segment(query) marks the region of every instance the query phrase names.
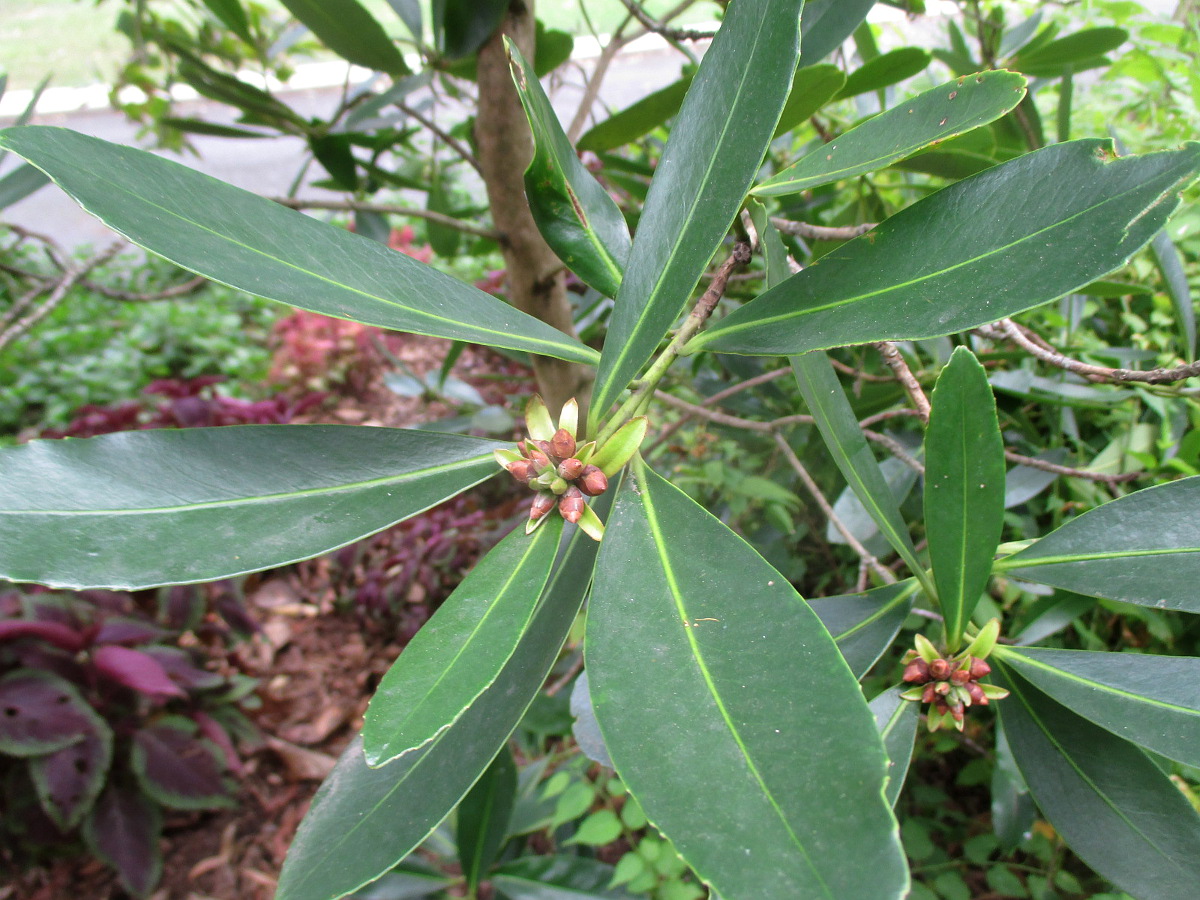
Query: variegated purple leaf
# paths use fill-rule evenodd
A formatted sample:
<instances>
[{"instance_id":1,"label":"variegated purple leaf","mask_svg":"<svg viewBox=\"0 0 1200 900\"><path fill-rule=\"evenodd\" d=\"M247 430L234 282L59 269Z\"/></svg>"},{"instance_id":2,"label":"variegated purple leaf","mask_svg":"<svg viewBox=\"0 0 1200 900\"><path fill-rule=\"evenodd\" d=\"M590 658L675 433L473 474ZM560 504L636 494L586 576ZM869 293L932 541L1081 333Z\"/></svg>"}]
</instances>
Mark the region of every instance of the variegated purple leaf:
<instances>
[{"instance_id":1,"label":"variegated purple leaf","mask_svg":"<svg viewBox=\"0 0 1200 900\"><path fill-rule=\"evenodd\" d=\"M77 827L95 802L105 784L112 757L112 734L107 724L96 714L90 730L77 742L60 750L30 760L29 770L43 809L64 832Z\"/></svg>"},{"instance_id":2,"label":"variegated purple leaf","mask_svg":"<svg viewBox=\"0 0 1200 900\"><path fill-rule=\"evenodd\" d=\"M95 649L91 657L95 668L101 675L121 685L157 699L186 696L186 692L169 678L161 663L144 652L116 645L105 645Z\"/></svg>"},{"instance_id":3,"label":"variegated purple leaf","mask_svg":"<svg viewBox=\"0 0 1200 900\"><path fill-rule=\"evenodd\" d=\"M59 750L80 740L91 729L95 714L73 685L52 673L20 669L0 679L0 752L22 757L37 756Z\"/></svg>"},{"instance_id":4,"label":"variegated purple leaf","mask_svg":"<svg viewBox=\"0 0 1200 900\"><path fill-rule=\"evenodd\" d=\"M123 886L136 897L144 897L155 887L161 874L162 858L158 845L161 828L161 813L158 807L136 789L111 783L100 796L86 820L83 831L85 840L94 854L115 869Z\"/></svg>"},{"instance_id":5,"label":"variegated purple leaf","mask_svg":"<svg viewBox=\"0 0 1200 900\"><path fill-rule=\"evenodd\" d=\"M219 751L212 743L197 736L195 723L180 716L168 716L134 734L132 760L135 773L144 791L159 802L177 809L205 809L232 805L230 783L225 774Z\"/></svg>"}]
</instances>

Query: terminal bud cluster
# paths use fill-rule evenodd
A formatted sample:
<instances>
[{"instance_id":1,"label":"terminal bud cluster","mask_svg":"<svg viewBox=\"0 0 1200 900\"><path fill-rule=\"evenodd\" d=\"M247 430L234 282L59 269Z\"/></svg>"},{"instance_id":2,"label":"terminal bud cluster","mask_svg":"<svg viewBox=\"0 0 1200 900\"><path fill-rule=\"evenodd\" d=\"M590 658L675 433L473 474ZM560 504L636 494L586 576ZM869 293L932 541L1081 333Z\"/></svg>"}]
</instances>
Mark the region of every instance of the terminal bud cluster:
<instances>
[{"instance_id":1,"label":"terminal bud cluster","mask_svg":"<svg viewBox=\"0 0 1200 900\"><path fill-rule=\"evenodd\" d=\"M915 637L915 648L906 653L903 680L913 686L900 695L905 699L929 705L926 722L930 732L945 726L963 730L966 707L988 705L990 701L1004 698L1010 692L994 685L979 683L992 669L985 660L995 645L999 630L999 621L992 619L966 649L954 656L944 657L930 641L920 634Z\"/></svg>"}]
</instances>

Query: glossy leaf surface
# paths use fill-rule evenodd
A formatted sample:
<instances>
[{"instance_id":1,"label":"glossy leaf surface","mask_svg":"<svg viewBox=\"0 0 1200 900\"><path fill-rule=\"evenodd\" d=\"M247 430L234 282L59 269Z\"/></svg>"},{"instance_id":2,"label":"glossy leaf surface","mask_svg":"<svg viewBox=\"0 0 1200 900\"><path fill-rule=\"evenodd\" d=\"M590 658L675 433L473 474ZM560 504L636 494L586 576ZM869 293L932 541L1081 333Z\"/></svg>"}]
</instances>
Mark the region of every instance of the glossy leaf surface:
<instances>
[{"instance_id":1,"label":"glossy leaf surface","mask_svg":"<svg viewBox=\"0 0 1200 900\"><path fill-rule=\"evenodd\" d=\"M535 144L534 155L525 173L526 196L539 231L564 264L582 280L609 298L616 296L631 243L628 227L620 210L606 189L598 183L580 160L562 128L556 115L532 68L514 45L506 42L514 81L529 121Z\"/></svg>"},{"instance_id":2,"label":"glossy leaf surface","mask_svg":"<svg viewBox=\"0 0 1200 900\"><path fill-rule=\"evenodd\" d=\"M506 839L518 784L517 768L511 750L506 745L500 751L492 763L459 804L456 815L456 838L459 860L470 891L474 892L482 879L486 877Z\"/></svg>"},{"instance_id":3,"label":"glossy leaf surface","mask_svg":"<svg viewBox=\"0 0 1200 900\"><path fill-rule=\"evenodd\" d=\"M71 441L35 441L0 453L0 577L63 587L141 588L163 584L208 581L308 558L358 539L426 509L495 473L494 441L400 429L315 425L280 425L137 431Z\"/></svg>"},{"instance_id":4,"label":"glossy leaf surface","mask_svg":"<svg viewBox=\"0 0 1200 900\"><path fill-rule=\"evenodd\" d=\"M836 94L845 83L845 75L838 66L830 64L808 65L801 64L795 74L789 94L773 137L778 137L808 119Z\"/></svg>"},{"instance_id":5,"label":"glossy leaf surface","mask_svg":"<svg viewBox=\"0 0 1200 900\"><path fill-rule=\"evenodd\" d=\"M553 565L562 529L562 517L555 515L531 536L517 528L480 560L405 649L383 678L367 710L363 731L364 748L369 765L382 765L428 742L452 725L499 676L527 629Z\"/></svg>"},{"instance_id":6,"label":"glossy leaf surface","mask_svg":"<svg viewBox=\"0 0 1200 900\"><path fill-rule=\"evenodd\" d=\"M932 398L932 407L925 439L924 509L928 550L950 653L957 651L963 630L988 583L1003 524L1006 470L995 402L985 369L968 349L959 346L939 376Z\"/></svg>"},{"instance_id":7,"label":"glossy leaf surface","mask_svg":"<svg viewBox=\"0 0 1200 900\"><path fill-rule=\"evenodd\" d=\"M999 561L998 568L1016 577L1073 591L1158 608L1200 613L1200 596L1195 588L1200 582L1200 475L1144 489L1088 511L1015 555Z\"/></svg>"},{"instance_id":8,"label":"glossy leaf surface","mask_svg":"<svg viewBox=\"0 0 1200 900\"><path fill-rule=\"evenodd\" d=\"M1036 648L1001 649L1003 660L1044 693L1085 718L1123 738L1190 766L1200 766L1200 658Z\"/></svg>"},{"instance_id":9,"label":"glossy leaf surface","mask_svg":"<svg viewBox=\"0 0 1200 900\"><path fill-rule=\"evenodd\" d=\"M1016 106L1025 94L1025 79L1014 72L993 71L955 80L923 93L870 119L823 146L755 188L753 193L760 196L776 196L796 193L823 184L883 168L936 143L959 135L995 120Z\"/></svg>"},{"instance_id":10,"label":"glossy leaf surface","mask_svg":"<svg viewBox=\"0 0 1200 900\"><path fill-rule=\"evenodd\" d=\"M880 587L861 594L839 596L809 600L809 606L818 616L835 641L839 649L856 678L862 678L891 644L913 606L915 583L910 580Z\"/></svg>"},{"instance_id":11,"label":"glossy leaf surface","mask_svg":"<svg viewBox=\"0 0 1200 900\"><path fill-rule=\"evenodd\" d=\"M352 743L318 793L293 842L281 875L276 900L331 900L345 896L384 873L421 843L464 796L510 735L533 700L553 664L589 586L598 544L576 529L566 540L566 550L543 594L543 601L527 632L498 678L456 723L429 744L379 769L367 766L360 739ZM606 494L595 501L603 511L610 501Z\"/></svg>"},{"instance_id":12,"label":"glossy leaf surface","mask_svg":"<svg viewBox=\"0 0 1200 900\"><path fill-rule=\"evenodd\" d=\"M602 546L589 607L585 649L595 713L617 772L649 817L704 879L727 900L768 897L899 898L907 889L907 873L882 791L885 762L879 737L858 685L824 627L787 581L722 523L642 464L636 464L619 495Z\"/></svg>"},{"instance_id":13,"label":"glossy leaf surface","mask_svg":"<svg viewBox=\"0 0 1200 900\"><path fill-rule=\"evenodd\" d=\"M45 172L85 209L134 242L194 272L248 292L319 313L401 331L469 341L593 364L598 354L551 327L508 306L499 299L380 244L307 217L267 200L155 155L58 128L31 126L0 131L0 145L13 150Z\"/></svg>"},{"instance_id":14,"label":"glossy leaf surface","mask_svg":"<svg viewBox=\"0 0 1200 900\"><path fill-rule=\"evenodd\" d=\"M780 355L888 339L918 339L957 332L1033 307L1085 285L1116 268L1150 240L1179 202L1178 191L1193 180L1200 165L1200 144L1190 142L1184 149L1113 159L1109 140L1082 140L1053 145L991 169L943 189L886 220L872 232L846 244L734 312L689 342L688 348L750 354Z\"/></svg>"},{"instance_id":15,"label":"glossy leaf surface","mask_svg":"<svg viewBox=\"0 0 1200 900\"><path fill-rule=\"evenodd\" d=\"M611 319L593 395L589 434L649 358L682 309L729 228L762 161L787 96L798 53L800 0L764 0L757 4L731 6L694 79L652 180Z\"/></svg>"},{"instance_id":16,"label":"glossy leaf surface","mask_svg":"<svg viewBox=\"0 0 1200 900\"><path fill-rule=\"evenodd\" d=\"M1050 699L1005 667L1005 682L1013 694L997 704L1013 755L1039 808L1075 853L1102 876L1142 900L1191 900L1200 881L1200 817L1177 787L1143 752Z\"/></svg>"},{"instance_id":17,"label":"glossy leaf surface","mask_svg":"<svg viewBox=\"0 0 1200 900\"><path fill-rule=\"evenodd\" d=\"M919 721L920 705L900 698L901 688L895 687L882 693L870 702L870 708L875 718L889 760L888 781L885 790L885 795L889 803L894 807L904 783L911 762Z\"/></svg>"},{"instance_id":18,"label":"glossy leaf surface","mask_svg":"<svg viewBox=\"0 0 1200 900\"><path fill-rule=\"evenodd\" d=\"M841 45L863 21L874 4L876 0L809 0L805 4L802 27L802 48L800 65L807 66L818 63Z\"/></svg>"},{"instance_id":19,"label":"glossy leaf surface","mask_svg":"<svg viewBox=\"0 0 1200 900\"><path fill-rule=\"evenodd\" d=\"M918 74L928 66L931 60L931 53L916 47L903 47L874 57L849 74L845 84L834 99L843 99L890 86Z\"/></svg>"},{"instance_id":20,"label":"glossy leaf surface","mask_svg":"<svg viewBox=\"0 0 1200 900\"><path fill-rule=\"evenodd\" d=\"M322 42L345 60L369 69L385 72L394 76L409 74L409 69L396 45L373 16L356 0L279 0L282 4Z\"/></svg>"}]
</instances>

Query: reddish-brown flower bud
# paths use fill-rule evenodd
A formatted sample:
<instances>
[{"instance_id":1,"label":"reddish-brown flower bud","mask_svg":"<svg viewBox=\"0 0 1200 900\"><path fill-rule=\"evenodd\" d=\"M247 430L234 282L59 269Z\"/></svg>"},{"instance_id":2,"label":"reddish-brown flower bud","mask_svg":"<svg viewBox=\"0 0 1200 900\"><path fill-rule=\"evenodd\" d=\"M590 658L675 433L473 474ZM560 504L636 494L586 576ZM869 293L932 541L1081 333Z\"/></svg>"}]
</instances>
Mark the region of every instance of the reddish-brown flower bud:
<instances>
[{"instance_id":1,"label":"reddish-brown flower bud","mask_svg":"<svg viewBox=\"0 0 1200 900\"><path fill-rule=\"evenodd\" d=\"M530 519L535 520L539 519L546 515L555 505L558 498L552 494L544 493L539 493L535 495L530 508Z\"/></svg>"},{"instance_id":2,"label":"reddish-brown flower bud","mask_svg":"<svg viewBox=\"0 0 1200 900\"><path fill-rule=\"evenodd\" d=\"M934 702L937 698L935 687L934 683L926 683L922 698L922 702L929 704Z\"/></svg>"},{"instance_id":3,"label":"reddish-brown flower bud","mask_svg":"<svg viewBox=\"0 0 1200 900\"><path fill-rule=\"evenodd\" d=\"M603 471L595 465L586 465L583 470L579 485L582 492L589 496L598 496L606 491L608 486L608 480Z\"/></svg>"},{"instance_id":4,"label":"reddish-brown flower bud","mask_svg":"<svg viewBox=\"0 0 1200 900\"><path fill-rule=\"evenodd\" d=\"M962 722L964 719L964 706L960 703L950 703L949 707L951 714L956 722Z\"/></svg>"},{"instance_id":5,"label":"reddish-brown flower bud","mask_svg":"<svg viewBox=\"0 0 1200 900\"><path fill-rule=\"evenodd\" d=\"M984 660L972 657L969 671L972 679L977 680L983 678L991 672L991 666Z\"/></svg>"},{"instance_id":6,"label":"reddish-brown flower bud","mask_svg":"<svg viewBox=\"0 0 1200 900\"><path fill-rule=\"evenodd\" d=\"M534 448L530 448L529 457L539 473L546 468L551 467L551 463L548 457L544 453L539 450Z\"/></svg>"},{"instance_id":7,"label":"reddish-brown flower bud","mask_svg":"<svg viewBox=\"0 0 1200 900\"><path fill-rule=\"evenodd\" d=\"M930 681L929 665L922 659L918 657L908 664L904 671L903 677L903 681L918 684L924 684Z\"/></svg>"},{"instance_id":8,"label":"reddish-brown flower bud","mask_svg":"<svg viewBox=\"0 0 1200 900\"><path fill-rule=\"evenodd\" d=\"M517 481L524 484L529 482L530 478L536 474L533 462L527 459L521 459L508 464L507 469Z\"/></svg>"},{"instance_id":9,"label":"reddish-brown flower bud","mask_svg":"<svg viewBox=\"0 0 1200 900\"><path fill-rule=\"evenodd\" d=\"M555 454L552 446L549 441L541 440L537 440L533 442L541 451L543 453L548 456L554 456Z\"/></svg>"},{"instance_id":10,"label":"reddish-brown flower bud","mask_svg":"<svg viewBox=\"0 0 1200 900\"><path fill-rule=\"evenodd\" d=\"M576 449L576 444L575 440L569 432L563 428L559 428L553 436L550 443L553 455L561 459L566 459L572 457Z\"/></svg>"},{"instance_id":11,"label":"reddish-brown flower bud","mask_svg":"<svg viewBox=\"0 0 1200 900\"><path fill-rule=\"evenodd\" d=\"M572 457L563 460L558 469L558 475L568 481L573 481L580 476L584 469L584 464L579 460Z\"/></svg>"},{"instance_id":12,"label":"reddish-brown flower bud","mask_svg":"<svg viewBox=\"0 0 1200 900\"><path fill-rule=\"evenodd\" d=\"M571 523L577 523L583 514L585 503L581 491L573 485L562 495L559 501L559 510L564 519Z\"/></svg>"},{"instance_id":13,"label":"reddish-brown flower bud","mask_svg":"<svg viewBox=\"0 0 1200 900\"><path fill-rule=\"evenodd\" d=\"M929 671L932 678L939 681L943 681L950 677L952 669L951 663L947 660L942 658L938 658L929 663Z\"/></svg>"},{"instance_id":14,"label":"reddish-brown flower bud","mask_svg":"<svg viewBox=\"0 0 1200 900\"><path fill-rule=\"evenodd\" d=\"M935 681L933 683L935 692L941 696L945 696L951 691L952 687L948 681Z\"/></svg>"},{"instance_id":15,"label":"reddish-brown flower bud","mask_svg":"<svg viewBox=\"0 0 1200 900\"><path fill-rule=\"evenodd\" d=\"M958 686L966 683L971 680L971 674L968 669L958 668L950 674L950 681Z\"/></svg>"},{"instance_id":16,"label":"reddish-brown flower bud","mask_svg":"<svg viewBox=\"0 0 1200 900\"><path fill-rule=\"evenodd\" d=\"M973 681L971 681L964 685L974 704L982 706L988 705L989 701L979 684Z\"/></svg>"}]
</instances>

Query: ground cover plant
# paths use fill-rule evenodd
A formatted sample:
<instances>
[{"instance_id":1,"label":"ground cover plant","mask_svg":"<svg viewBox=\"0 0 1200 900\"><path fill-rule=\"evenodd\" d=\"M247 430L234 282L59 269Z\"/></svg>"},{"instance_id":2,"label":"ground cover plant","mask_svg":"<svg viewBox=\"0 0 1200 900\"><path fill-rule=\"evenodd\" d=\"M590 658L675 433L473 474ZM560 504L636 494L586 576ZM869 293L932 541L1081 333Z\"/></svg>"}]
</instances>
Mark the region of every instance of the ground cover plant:
<instances>
[{"instance_id":1,"label":"ground cover plant","mask_svg":"<svg viewBox=\"0 0 1200 900\"><path fill-rule=\"evenodd\" d=\"M594 721L589 751L611 763L628 795L714 894L724 897L953 895L952 885L914 886L893 808L905 782L922 714L931 741L958 733L993 744L996 851L1041 815L1098 876L1140 898L1189 897L1199 876L1200 818L1184 787L1197 764L1197 658L1166 654L1033 646L1112 602L1160 628L1159 609L1195 614L1197 479L1167 449L1190 431L1196 412L1162 388L1196 375L1191 300L1172 289L1156 308L1183 364L1136 368L1148 358L1094 348L1105 361L1072 360L1012 317L1067 297L1054 311L1073 330L1097 318L1095 303L1117 297L1128 324L1147 295L1124 267L1149 244L1164 271L1173 249L1158 237L1200 168L1200 144L1128 156L1108 138L1069 139L1069 107L1060 117L1060 142L1047 142L1026 76L990 67L1000 45L1032 75L1068 77L1115 46L1111 31L1075 37L986 17L974 23L984 59L952 39L954 78L822 138L777 166L771 141L833 100L886 90L902 59L875 52L858 26L870 4L735 0L686 90L643 199L629 178L637 230L580 158L550 109L527 53L489 36L478 60L505 59L537 143L524 188L540 232L578 279L613 302L600 350L418 261L149 155L55 128L9 128L0 141L129 238L198 274L303 308L367 324L550 357L595 373L591 396L530 401L519 445L443 433L329 426L252 425L32 443L0 453L0 575L62 588L141 588L231 577L342 547L474 486L502 468L528 489L529 520L485 555L382 681L362 731L323 788L293 846L279 885L279 898L345 897L390 871L459 805L457 847L469 893L485 879L516 897L524 880L609 897L594 868L565 855L512 869L500 862L514 782L504 747L542 687L586 598L585 686L574 688L579 722ZM856 591L806 603L783 572L710 510L748 518L765 509L783 532L799 510L791 488L732 459L727 495L698 503L663 475L675 467L660 428L667 409L732 427L732 452L761 440L815 499L805 458L819 439L875 534L873 551L829 509L863 571ZM1010 449L1045 426L1036 407L1108 402L1108 383L1161 416L1159 428L1094 471ZM861 424L863 399L838 378L841 348L875 344L921 440L913 447ZM773 417L765 390L736 418L676 397L689 364L737 371L744 385L789 379L804 403ZM1022 522L1032 471L1072 477L1081 498ZM831 186L900 164L942 180L869 184L852 203ZM1013 347L1092 383L997 369ZM848 77L820 60L853 32L869 61ZM870 439L922 476L901 489L869 449ZM1109 499L1129 479L1128 456L1163 482ZM845 209L867 207L882 221L867 229L836 220ZM793 221L806 207L826 212L833 231ZM878 560L891 551L909 572L903 580ZM910 640L897 637L914 615L924 624ZM587 141L611 171L601 135ZM1043 889L1003 868L1019 890ZM1095 437L1076 427L1077 450Z\"/></svg>"}]
</instances>

